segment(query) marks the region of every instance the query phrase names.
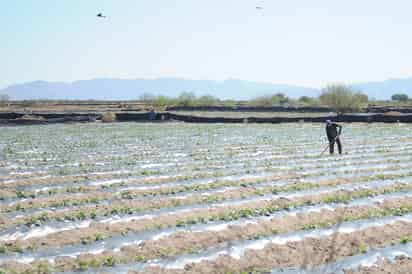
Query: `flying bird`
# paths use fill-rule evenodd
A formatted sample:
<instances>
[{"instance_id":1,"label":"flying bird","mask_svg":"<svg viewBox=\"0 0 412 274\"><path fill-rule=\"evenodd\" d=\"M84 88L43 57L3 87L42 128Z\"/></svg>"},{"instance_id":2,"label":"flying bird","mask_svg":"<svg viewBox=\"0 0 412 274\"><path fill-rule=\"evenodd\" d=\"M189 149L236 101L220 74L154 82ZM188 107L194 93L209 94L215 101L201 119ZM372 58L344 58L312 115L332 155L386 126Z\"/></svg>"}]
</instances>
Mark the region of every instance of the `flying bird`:
<instances>
[{"instance_id":1,"label":"flying bird","mask_svg":"<svg viewBox=\"0 0 412 274\"><path fill-rule=\"evenodd\" d=\"M102 18L106 18L106 16L105 16L101 13L99 13L95 16Z\"/></svg>"}]
</instances>

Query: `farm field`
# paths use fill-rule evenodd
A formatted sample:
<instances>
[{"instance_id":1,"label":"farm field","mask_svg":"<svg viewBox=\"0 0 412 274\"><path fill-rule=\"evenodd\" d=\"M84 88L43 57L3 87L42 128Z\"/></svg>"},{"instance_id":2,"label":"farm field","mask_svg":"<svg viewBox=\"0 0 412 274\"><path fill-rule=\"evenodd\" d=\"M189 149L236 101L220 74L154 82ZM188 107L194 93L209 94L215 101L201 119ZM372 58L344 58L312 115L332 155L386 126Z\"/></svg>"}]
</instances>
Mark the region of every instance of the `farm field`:
<instances>
[{"instance_id":1,"label":"farm field","mask_svg":"<svg viewBox=\"0 0 412 274\"><path fill-rule=\"evenodd\" d=\"M384 270L410 269L412 250L412 126L405 124L344 124L342 140L344 155L320 155L327 144L323 124L195 124L173 123L158 124L144 123L70 124L18 127L2 127L0 131L0 273L319 273L373 273Z\"/></svg>"},{"instance_id":2,"label":"farm field","mask_svg":"<svg viewBox=\"0 0 412 274\"><path fill-rule=\"evenodd\" d=\"M114 111L114 112L127 110L146 109L150 106L142 102L136 101L43 101L16 101L12 102L6 102L0 103L0 112L47 112L99 112Z\"/></svg>"}]
</instances>

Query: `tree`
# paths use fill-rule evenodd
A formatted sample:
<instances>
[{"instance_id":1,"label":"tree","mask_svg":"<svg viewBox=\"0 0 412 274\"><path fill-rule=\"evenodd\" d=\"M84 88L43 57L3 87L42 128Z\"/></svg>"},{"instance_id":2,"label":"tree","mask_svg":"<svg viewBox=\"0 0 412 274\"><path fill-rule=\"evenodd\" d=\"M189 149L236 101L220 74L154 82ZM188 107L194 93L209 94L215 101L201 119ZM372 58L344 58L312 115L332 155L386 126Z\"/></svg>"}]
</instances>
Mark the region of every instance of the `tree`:
<instances>
[{"instance_id":1,"label":"tree","mask_svg":"<svg viewBox=\"0 0 412 274\"><path fill-rule=\"evenodd\" d=\"M268 95L266 95L264 96L257 97L253 99L248 103L252 106L263 107L270 107L274 105L279 105L279 101L277 97Z\"/></svg>"},{"instance_id":2,"label":"tree","mask_svg":"<svg viewBox=\"0 0 412 274\"><path fill-rule=\"evenodd\" d=\"M228 107L236 107L237 105L237 101L228 99L229 100L220 101L221 104Z\"/></svg>"},{"instance_id":3,"label":"tree","mask_svg":"<svg viewBox=\"0 0 412 274\"><path fill-rule=\"evenodd\" d=\"M175 99L160 95L160 96L155 97L152 102L153 102L153 105L159 108L163 108L168 106L173 105L177 102L176 101Z\"/></svg>"},{"instance_id":4,"label":"tree","mask_svg":"<svg viewBox=\"0 0 412 274\"><path fill-rule=\"evenodd\" d=\"M351 110L359 110L362 106L368 102L368 96L360 92L354 92L351 88L344 85L334 84L335 85L330 85L323 89L322 93L319 97L320 102L323 104L333 108L338 112L343 112Z\"/></svg>"},{"instance_id":5,"label":"tree","mask_svg":"<svg viewBox=\"0 0 412 274\"><path fill-rule=\"evenodd\" d=\"M192 92L182 92L177 99L178 101L178 105L181 106L193 106L195 103L196 97L194 93Z\"/></svg>"},{"instance_id":6,"label":"tree","mask_svg":"<svg viewBox=\"0 0 412 274\"><path fill-rule=\"evenodd\" d=\"M358 102L363 105L363 104L367 104L369 102L369 98L368 95L365 94L360 92L358 92L354 94L354 99L357 103Z\"/></svg>"},{"instance_id":7,"label":"tree","mask_svg":"<svg viewBox=\"0 0 412 274\"><path fill-rule=\"evenodd\" d=\"M305 105L310 106L314 106L319 104L318 100L315 98L307 96L301 96L298 100L299 103Z\"/></svg>"},{"instance_id":8,"label":"tree","mask_svg":"<svg viewBox=\"0 0 412 274\"><path fill-rule=\"evenodd\" d=\"M282 93L278 93L273 95L269 95L261 96L253 99L248 103L252 106L268 107L282 105L290 101L290 99Z\"/></svg>"},{"instance_id":9,"label":"tree","mask_svg":"<svg viewBox=\"0 0 412 274\"><path fill-rule=\"evenodd\" d=\"M197 104L201 106L214 106L218 104L219 103L219 99L211 95L204 95L197 99Z\"/></svg>"},{"instance_id":10,"label":"tree","mask_svg":"<svg viewBox=\"0 0 412 274\"><path fill-rule=\"evenodd\" d=\"M408 95L399 93L400 94L395 94L391 96L391 100L396 101L404 102L408 101L409 97L408 99Z\"/></svg>"},{"instance_id":11,"label":"tree","mask_svg":"<svg viewBox=\"0 0 412 274\"><path fill-rule=\"evenodd\" d=\"M10 96L6 94L0 94L0 102L10 101L8 100L10 100Z\"/></svg>"},{"instance_id":12,"label":"tree","mask_svg":"<svg viewBox=\"0 0 412 274\"><path fill-rule=\"evenodd\" d=\"M282 93L278 93L274 95L278 98L280 104L282 105L289 102L289 98L284 94Z\"/></svg>"}]
</instances>

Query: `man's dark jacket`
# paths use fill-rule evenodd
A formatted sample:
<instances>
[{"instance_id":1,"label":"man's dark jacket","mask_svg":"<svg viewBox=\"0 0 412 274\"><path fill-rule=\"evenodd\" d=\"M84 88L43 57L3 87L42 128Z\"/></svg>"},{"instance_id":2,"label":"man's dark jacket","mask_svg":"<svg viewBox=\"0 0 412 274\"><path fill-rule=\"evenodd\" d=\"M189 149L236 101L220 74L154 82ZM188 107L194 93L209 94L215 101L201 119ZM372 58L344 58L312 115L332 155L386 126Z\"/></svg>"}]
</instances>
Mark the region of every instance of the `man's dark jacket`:
<instances>
[{"instance_id":1,"label":"man's dark jacket","mask_svg":"<svg viewBox=\"0 0 412 274\"><path fill-rule=\"evenodd\" d=\"M331 140L335 139L340 134L342 130L342 126L336 123L332 123L327 123L326 127L326 131L328 139ZM339 127L339 131L338 129Z\"/></svg>"}]
</instances>

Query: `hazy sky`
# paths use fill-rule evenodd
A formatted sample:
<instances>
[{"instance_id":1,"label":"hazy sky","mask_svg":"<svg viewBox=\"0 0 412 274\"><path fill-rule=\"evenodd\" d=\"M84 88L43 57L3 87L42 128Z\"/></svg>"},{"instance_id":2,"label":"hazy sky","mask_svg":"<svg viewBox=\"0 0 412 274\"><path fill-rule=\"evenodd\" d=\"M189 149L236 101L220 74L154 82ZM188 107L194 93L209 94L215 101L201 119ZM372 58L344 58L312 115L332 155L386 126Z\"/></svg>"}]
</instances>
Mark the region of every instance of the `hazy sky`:
<instances>
[{"instance_id":1,"label":"hazy sky","mask_svg":"<svg viewBox=\"0 0 412 274\"><path fill-rule=\"evenodd\" d=\"M320 87L331 82L358 82L412 76L412 1L408 0L269 0L263 1L243 0L33 0L0 0L0 89L11 84L36 80L67 81L104 77L133 78L180 77L191 79L221 80L231 78ZM101 11L109 17L102 20L94 16ZM263 6L265 10L255 10L256 5Z\"/></svg>"}]
</instances>

